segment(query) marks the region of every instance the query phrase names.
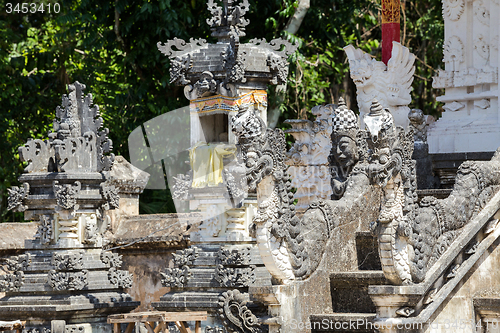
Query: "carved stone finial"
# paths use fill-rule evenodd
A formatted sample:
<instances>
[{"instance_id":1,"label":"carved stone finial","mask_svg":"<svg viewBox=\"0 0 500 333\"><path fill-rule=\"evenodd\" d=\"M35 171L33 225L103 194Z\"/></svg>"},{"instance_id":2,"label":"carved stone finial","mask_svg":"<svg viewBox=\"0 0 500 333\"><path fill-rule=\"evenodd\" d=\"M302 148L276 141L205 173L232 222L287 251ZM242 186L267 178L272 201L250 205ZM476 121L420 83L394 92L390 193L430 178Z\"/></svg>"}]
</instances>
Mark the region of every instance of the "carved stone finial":
<instances>
[{"instance_id":1,"label":"carved stone finial","mask_svg":"<svg viewBox=\"0 0 500 333\"><path fill-rule=\"evenodd\" d=\"M238 38L241 36L245 36L244 29L250 22L243 17L249 11L249 4L248 0L242 0L239 4L235 5L236 0L223 0L223 6L218 6L215 0L208 0L207 5L209 10L213 16L209 19L207 19L207 23L211 26L213 32L211 36L222 38L230 36Z\"/></svg>"},{"instance_id":2,"label":"carved stone finial","mask_svg":"<svg viewBox=\"0 0 500 333\"><path fill-rule=\"evenodd\" d=\"M363 118L367 128L371 135L374 142L378 140L379 135L383 132L394 128L394 120L391 114L388 109L384 109L380 103L375 99L372 102L369 113L364 116Z\"/></svg>"}]
</instances>

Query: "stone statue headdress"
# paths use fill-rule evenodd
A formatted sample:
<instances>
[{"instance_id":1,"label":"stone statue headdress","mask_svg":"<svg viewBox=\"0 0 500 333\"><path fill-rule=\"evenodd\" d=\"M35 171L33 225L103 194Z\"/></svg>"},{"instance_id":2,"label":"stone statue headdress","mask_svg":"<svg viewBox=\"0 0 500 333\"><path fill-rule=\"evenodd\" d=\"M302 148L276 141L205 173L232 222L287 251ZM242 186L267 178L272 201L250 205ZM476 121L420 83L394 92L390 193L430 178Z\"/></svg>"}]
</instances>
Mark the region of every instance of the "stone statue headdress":
<instances>
[{"instance_id":1,"label":"stone statue headdress","mask_svg":"<svg viewBox=\"0 0 500 333\"><path fill-rule=\"evenodd\" d=\"M341 96L339 102L338 108L334 112L333 124L332 137L333 140L341 136L349 136L355 140L357 133L359 130L359 124L358 117L353 111L348 109L344 100Z\"/></svg>"}]
</instances>

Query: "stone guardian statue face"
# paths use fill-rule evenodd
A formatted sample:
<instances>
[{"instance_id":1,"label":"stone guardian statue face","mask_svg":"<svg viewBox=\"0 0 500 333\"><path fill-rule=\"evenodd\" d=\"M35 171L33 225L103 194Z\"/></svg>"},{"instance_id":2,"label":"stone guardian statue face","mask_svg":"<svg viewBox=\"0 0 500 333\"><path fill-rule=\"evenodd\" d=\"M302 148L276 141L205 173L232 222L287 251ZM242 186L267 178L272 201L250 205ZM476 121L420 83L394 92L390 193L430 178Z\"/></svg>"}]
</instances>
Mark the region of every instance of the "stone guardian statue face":
<instances>
[{"instance_id":1,"label":"stone guardian statue face","mask_svg":"<svg viewBox=\"0 0 500 333\"><path fill-rule=\"evenodd\" d=\"M359 158L358 151L356 143L355 138L347 135L343 135L338 137L336 142L333 143L337 146L333 149L333 155L338 164L342 167L347 168L352 167L357 162Z\"/></svg>"},{"instance_id":2,"label":"stone guardian statue face","mask_svg":"<svg viewBox=\"0 0 500 333\"><path fill-rule=\"evenodd\" d=\"M352 167L356 164L359 159L358 147L356 141L358 132L359 132L358 118L353 111L348 109L342 97L339 101L339 105L334 114L332 134L332 150L331 152L333 159L340 168L342 173L348 173ZM342 174L343 178L347 176Z\"/></svg>"}]
</instances>

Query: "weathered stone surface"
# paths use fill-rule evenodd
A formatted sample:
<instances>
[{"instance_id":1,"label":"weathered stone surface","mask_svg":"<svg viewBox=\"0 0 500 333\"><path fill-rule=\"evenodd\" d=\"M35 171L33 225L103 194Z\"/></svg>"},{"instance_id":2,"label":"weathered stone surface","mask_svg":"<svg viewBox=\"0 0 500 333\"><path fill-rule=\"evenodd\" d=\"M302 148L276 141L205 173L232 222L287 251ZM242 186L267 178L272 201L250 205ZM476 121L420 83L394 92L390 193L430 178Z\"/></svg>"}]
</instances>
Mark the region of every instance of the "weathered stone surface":
<instances>
[{"instance_id":1,"label":"weathered stone surface","mask_svg":"<svg viewBox=\"0 0 500 333\"><path fill-rule=\"evenodd\" d=\"M187 214L161 214L133 216L122 217L121 221L116 230L113 234L108 234L108 239L110 243L110 247L122 246L133 243L126 248L131 248L139 246L142 244L156 248L157 246L166 247L182 247L186 246L187 242L186 236L190 233L196 231L201 223L202 215L198 213L189 213Z\"/></svg>"}]
</instances>

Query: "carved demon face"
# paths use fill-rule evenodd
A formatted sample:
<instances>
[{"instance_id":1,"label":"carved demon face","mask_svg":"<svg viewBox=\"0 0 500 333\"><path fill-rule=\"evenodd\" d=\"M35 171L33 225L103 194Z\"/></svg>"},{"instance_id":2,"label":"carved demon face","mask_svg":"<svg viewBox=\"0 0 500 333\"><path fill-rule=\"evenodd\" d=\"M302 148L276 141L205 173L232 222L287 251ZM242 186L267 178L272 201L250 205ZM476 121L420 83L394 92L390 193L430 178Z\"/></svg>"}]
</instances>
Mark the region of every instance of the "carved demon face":
<instances>
[{"instance_id":1,"label":"carved demon face","mask_svg":"<svg viewBox=\"0 0 500 333\"><path fill-rule=\"evenodd\" d=\"M373 72L372 74L372 69L370 65L364 60L361 60L357 65L351 69L351 77L358 88L362 88L368 85L371 79Z\"/></svg>"},{"instance_id":2,"label":"carved demon face","mask_svg":"<svg viewBox=\"0 0 500 333\"><path fill-rule=\"evenodd\" d=\"M203 72L200 78L195 84L195 89L197 90L198 96L200 96L204 97L213 93L215 93L216 89L216 82L213 77L213 74L207 71Z\"/></svg>"}]
</instances>

